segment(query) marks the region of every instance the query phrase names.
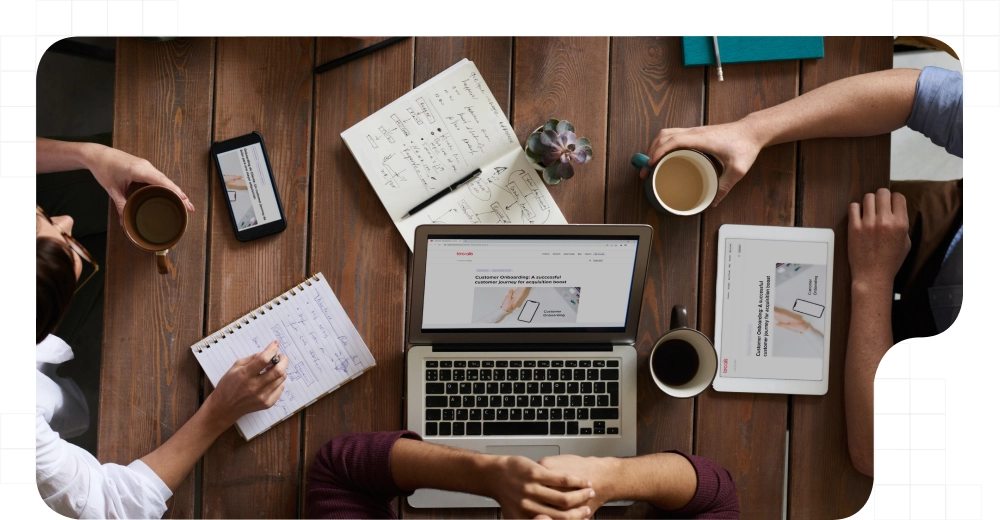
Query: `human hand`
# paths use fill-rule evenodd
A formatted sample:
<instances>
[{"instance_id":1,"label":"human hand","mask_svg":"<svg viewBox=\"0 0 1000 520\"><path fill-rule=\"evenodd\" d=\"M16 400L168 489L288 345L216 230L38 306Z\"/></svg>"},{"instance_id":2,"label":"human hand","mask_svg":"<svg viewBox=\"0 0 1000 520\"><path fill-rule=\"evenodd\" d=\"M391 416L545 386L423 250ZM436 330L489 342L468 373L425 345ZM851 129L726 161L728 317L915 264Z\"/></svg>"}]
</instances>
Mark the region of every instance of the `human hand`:
<instances>
[{"instance_id":1,"label":"human hand","mask_svg":"<svg viewBox=\"0 0 1000 520\"><path fill-rule=\"evenodd\" d=\"M774 307L774 315L777 322L777 326L796 333L803 333L809 330L811 325L799 315L791 311L778 307Z\"/></svg>"},{"instance_id":2,"label":"human hand","mask_svg":"<svg viewBox=\"0 0 1000 520\"><path fill-rule=\"evenodd\" d=\"M289 361L287 357L279 353L278 341L272 341L262 352L237 360L221 379L215 389L209 396L205 403L211 405L219 416L231 424L244 415L271 407L278 400L284 389L284 382L286 378L286 371ZM271 365L271 360L276 354L280 357L277 365Z\"/></svg>"},{"instance_id":3,"label":"human hand","mask_svg":"<svg viewBox=\"0 0 1000 520\"><path fill-rule=\"evenodd\" d=\"M587 504L594 494L587 479L559 471L550 470L525 457L519 456L498 456L493 459L494 468L490 473L493 479L490 488L490 497L500 504L502 518L533 518L576 519L589 518L593 511Z\"/></svg>"},{"instance_id":4,"label":"human hand","mask_svg":"<svg viewBox=\"0 0 1000 520\"><path fill-rule=\"evenodd\" d=\"M894 278L911 247L911 243L908 234L908 219L905 197L899 193L890 193L889 189L881 188L875 194L869 193L864 196L862 203L850 203L848 217L848 256L853 283L891 291Z\"/></svg>"},{"instance_id":5,"label":"human hand","mask_svg":"<svg viewBox=\"0 0 1000 520\"><path fill-rule=\"evenodd\" d=\"M131 183L136 182L164 186L177 194L181 199L189 212L193 212L195 208L186 195L181 189L148 161L113 148L96 145L87 156L85 163L96 179L108 193L115 205L119 214L119 223L123 223L123 212L127 197L125 193Z\"/></svg>"},{"instance_id":6,"label":"human hand","mask_svg":"<svg viewBox=\"0 0 1000 520\"><path fill-rule=\"evenodd\" d=\"M710 154L721 161L724 169L719 181L717 193L712 203L713 208L720 202L751 167L763 146L762 140L753 129L752 125L744 119L738 122L689 128L669 128L661 130L648 147L646 154L649 158L649 165L640 171L640 178L645 179L653 170L658 162L667 154L678 149L690 148Z\"/></svg>"},{"instance_id":7,"label":"human hand","mask_svg":"<svg viewBox=\"0 0 1000 520\"><path fill-rule=\"evenodd\" d=\"M530 290L530 287L519 287L521 288L512 289L508 291L507 295L501 305L501 308L506 312L511 312L517 308L520 307Z\"/></svg>"},{"instance_id":8,"label":"human hand","mask_svg":"<svg viewBox=\"0 0 1000 520\"><path fill-rule=\"evenodd\" d=\"M586 504L592 512L596 512L599 507L614 499L614 489L615 477L618 459L611 457L582 457L575 455L565 454L556 456L546 457L539 461L540 465L550 470L565 474L578 475L588 480L591 484L594 493Z\"/></svg>"}]
</instances>

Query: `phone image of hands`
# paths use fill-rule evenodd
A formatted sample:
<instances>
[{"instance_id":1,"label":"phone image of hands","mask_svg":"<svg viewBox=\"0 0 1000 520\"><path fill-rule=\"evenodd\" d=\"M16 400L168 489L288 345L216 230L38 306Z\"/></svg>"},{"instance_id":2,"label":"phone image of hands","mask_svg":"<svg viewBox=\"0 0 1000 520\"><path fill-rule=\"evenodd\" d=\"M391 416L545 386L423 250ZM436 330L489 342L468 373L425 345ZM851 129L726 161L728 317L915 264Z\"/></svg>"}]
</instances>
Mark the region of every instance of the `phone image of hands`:
<instances>
[{"instance_id":1,"label":"phone image of hands","mask_svg":"<svg viewBox=\"0 0 1000 520\"><path fill-rule=\"evenodd\" d=\"M524 322L530 323L533 319L536 312L539 306L539 302L531 300L527 300L523 306L521 312L519 313L518 320Z\"/></svg>"}]
</instances>

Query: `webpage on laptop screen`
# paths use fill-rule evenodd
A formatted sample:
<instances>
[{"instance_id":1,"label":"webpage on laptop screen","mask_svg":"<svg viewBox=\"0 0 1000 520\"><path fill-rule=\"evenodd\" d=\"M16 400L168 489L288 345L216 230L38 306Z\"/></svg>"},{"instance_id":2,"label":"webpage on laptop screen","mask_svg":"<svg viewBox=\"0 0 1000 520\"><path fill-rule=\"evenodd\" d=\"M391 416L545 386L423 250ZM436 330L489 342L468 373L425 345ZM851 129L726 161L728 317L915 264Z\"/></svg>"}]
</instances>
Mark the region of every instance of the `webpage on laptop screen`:
<instances>
[{"instance_id":1,"label":"webpage on laptop screen","mask_svg":"<svg viewBox=\"0 0 1000 520\"><path fill-rule=\"evenodd\" d=\"M511 328L534 329L620 329L625 326L638 241L629 237L611 237L587 238L519 237L515 239L463 239L430 237L428 242L422 329L486 329Z\"/></svg>"}]
</instances>

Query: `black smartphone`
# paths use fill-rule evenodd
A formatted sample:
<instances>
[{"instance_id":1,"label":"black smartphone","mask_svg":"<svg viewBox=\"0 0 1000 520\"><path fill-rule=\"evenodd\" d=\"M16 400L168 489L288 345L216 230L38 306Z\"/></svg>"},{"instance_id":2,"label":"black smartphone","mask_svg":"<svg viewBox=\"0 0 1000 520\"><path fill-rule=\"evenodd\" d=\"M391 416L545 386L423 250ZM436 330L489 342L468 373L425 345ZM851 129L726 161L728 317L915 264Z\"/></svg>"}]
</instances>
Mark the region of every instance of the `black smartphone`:
<instances>
[{"instance_id":1,"label":"black smartphone","mask_svg":"<svg viewBox=\"0 0 1000 520\"><path fill-rule=\"evenodd\" d=\"M283 231L286 227L286 221L263 139L260 133L255 131L249 134L219 142L213 143L211 150L222 185L232 223L238 240L244 242Z\"/></svg>"}]
</instances>

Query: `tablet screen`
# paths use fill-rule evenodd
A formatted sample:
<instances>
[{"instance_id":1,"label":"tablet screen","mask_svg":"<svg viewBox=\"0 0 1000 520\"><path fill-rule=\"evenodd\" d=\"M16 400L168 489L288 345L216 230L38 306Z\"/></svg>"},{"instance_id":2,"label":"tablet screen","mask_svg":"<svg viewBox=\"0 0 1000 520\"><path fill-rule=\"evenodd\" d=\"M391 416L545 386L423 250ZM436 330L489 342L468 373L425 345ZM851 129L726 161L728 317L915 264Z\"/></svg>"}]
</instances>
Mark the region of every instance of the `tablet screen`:
<instances>
[{"instance_id":1,"label":"tablet screen","mask_svg":"<svg viewBox=\"0 0 1000 520\"><path fill-rule=\"evenodd\" d=\"M828 243L813 242L731 238L725 240L722 294L722 312L721 377L822 381L827 315L829 311L826 307L828 286L827 273Z\"/></svg>"}]
</instances>

